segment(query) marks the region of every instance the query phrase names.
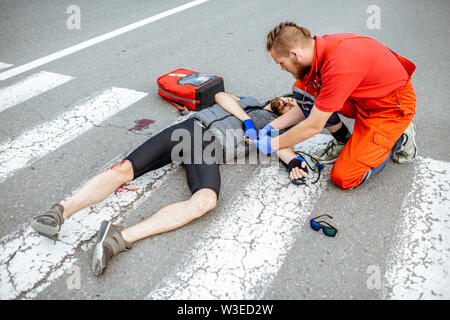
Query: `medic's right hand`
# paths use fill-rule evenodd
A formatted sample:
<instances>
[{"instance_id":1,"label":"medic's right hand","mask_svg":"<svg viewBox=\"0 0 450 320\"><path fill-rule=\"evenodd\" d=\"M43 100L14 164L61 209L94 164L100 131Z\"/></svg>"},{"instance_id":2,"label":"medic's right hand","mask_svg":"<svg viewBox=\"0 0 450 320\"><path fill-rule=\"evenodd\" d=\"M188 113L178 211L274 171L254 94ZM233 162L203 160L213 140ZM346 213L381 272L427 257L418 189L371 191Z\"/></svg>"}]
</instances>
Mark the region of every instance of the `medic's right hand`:
<instances>
[{"instance_id":1,"label":"medic's right hand","mask_svg":"<svg viewBox=\"0 0 450 320\"><path fill-rule=\"evenodd\" d=\"M268 135L272 136L272 134L270 134L274 131L276 132L278 131L269 124L268 124L261 129L260 130L258 134L258 138L260 139L264 139L264 137Z\"/></svg>"}]
</instances>

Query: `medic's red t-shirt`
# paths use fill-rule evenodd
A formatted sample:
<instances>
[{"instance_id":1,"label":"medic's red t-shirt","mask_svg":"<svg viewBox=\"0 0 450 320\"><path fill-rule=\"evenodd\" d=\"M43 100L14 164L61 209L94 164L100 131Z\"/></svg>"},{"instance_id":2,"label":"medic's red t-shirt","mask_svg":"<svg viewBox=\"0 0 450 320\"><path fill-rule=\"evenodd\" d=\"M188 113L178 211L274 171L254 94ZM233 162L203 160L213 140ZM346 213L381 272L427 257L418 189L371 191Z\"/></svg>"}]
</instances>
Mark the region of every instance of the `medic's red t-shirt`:
<instances>
[{"instance_id":1,"label":"medic's red t-shirt","mask_svg":"<svg viewBox=\"0 0 450 320\"><path fill-rule=\"evenodd\" d=\"M409 78L408 73L394 54L384 45L375 39L363 38L357 38L345 40L334 46L323 60L325 49L339 39L360 35L348 33L344 34L324 35L323 37L315 36L316 44L316 54L311 72L314 72L314 63L316 63L322 85L315 100L315 105L319 110L327 112L339 111L348 98L380 98L386 96L395 90L405 85Z\"/></svg>"}]
</instances>

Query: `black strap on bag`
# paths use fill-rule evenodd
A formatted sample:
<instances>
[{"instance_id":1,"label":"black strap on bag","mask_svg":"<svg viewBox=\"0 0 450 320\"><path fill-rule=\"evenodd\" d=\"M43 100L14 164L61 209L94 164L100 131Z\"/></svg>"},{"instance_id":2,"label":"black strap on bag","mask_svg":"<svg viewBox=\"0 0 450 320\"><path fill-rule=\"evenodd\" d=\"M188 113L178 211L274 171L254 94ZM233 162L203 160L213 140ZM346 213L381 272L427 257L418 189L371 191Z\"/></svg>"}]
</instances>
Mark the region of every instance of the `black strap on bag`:
<instances>
[{"instance_id":1,"label":"black strap on bag","mask_svg":"<svg viewBox=\"0 0 450 320\"><path fill-rule=\"evenodd\" d=\"M187 115L189 112L188 108L185 106L174 101L168 99L164 99L167 101L177 108L181 115Z\"/></svg>"}]
</instances>

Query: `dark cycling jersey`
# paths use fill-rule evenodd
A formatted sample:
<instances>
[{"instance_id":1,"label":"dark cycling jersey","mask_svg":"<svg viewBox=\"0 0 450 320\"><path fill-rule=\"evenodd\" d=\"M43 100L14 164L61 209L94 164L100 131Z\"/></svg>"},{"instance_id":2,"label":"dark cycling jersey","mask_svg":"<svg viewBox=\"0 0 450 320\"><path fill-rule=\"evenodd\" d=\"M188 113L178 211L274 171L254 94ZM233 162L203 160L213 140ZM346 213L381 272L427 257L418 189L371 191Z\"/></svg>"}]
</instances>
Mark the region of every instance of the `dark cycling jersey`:
<instances>
[{"instance_id":1,"label":"dark cycling jersey","mask_svg":"<svg viewBox=\"0 0 450 320\"><path fill-rule=\"evenodd\" d=\"M218 105L197 112L186 120L168 127L145 142L125 158L131 162L134 173L133 180L150 171L155 170L173 162L172 152L180 143L180 139L174 139L174 132L181 132L177 130L185 130L189 137L189 154L177 154L184 159L180 162L186 171L188 184L192 194L203 188L212 189L218 196L220 192L220 173L218 165L225 161L245 155L248 151L248 147L243 138L244 134L241 121L218 106ZM258 130L277 117L274 113L262 109L263 105L252 97L240 99L239 103L248 113L253 120ZM193 138L198 137L198 131L204 137L208 131L212 139L203 139L199 142ZM204 152L207 147L209 151L216 150L222 154L211 153L211 157L203 156L211 152Z\"/></svg>"},{"instance_id":2,"label":"dark cycling jersey","mask_svg":"<svg viewBox=\"0 0 450 320\"><path fill-rule=\"evenodd\" d=\"M243 122L223 109L220 105L217 104L195 113L191 117L199 121L215 136L217 141L223 147L223 159L217 159L221 162L227 162L245 156L248 152L249 145L245 143ZM238 102L242 108L246 111L253 120L256 130L260 130L267 124L276 119L277 115L262 108L266 105L261 103L253 97L243 97Z\"/></svg>"}]
</instances>

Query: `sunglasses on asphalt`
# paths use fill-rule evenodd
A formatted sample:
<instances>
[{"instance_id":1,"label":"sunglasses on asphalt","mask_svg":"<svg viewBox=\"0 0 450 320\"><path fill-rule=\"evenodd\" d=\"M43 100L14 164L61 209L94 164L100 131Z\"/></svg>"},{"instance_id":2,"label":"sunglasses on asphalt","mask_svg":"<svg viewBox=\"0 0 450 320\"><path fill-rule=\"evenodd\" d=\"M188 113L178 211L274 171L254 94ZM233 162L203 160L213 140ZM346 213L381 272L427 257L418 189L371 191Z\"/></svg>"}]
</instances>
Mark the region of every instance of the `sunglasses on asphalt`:
<instances>
[{"instance_id":1,"label":"sunglasses on asphalt","mask_svg":"<svg viewBox=\"0 0 450 320\"><path fill-rule=\"evenodd\" d=\"M332 217L326 214L322 215L314 218L310 220L310 225L313 230L318 231L322 229L324 234L329 237L335 237L337 232L339 230L330 224L322 220L318 221L315 220L317 219L325 216L332 219Z\"/></svg>"}]
</instances>

